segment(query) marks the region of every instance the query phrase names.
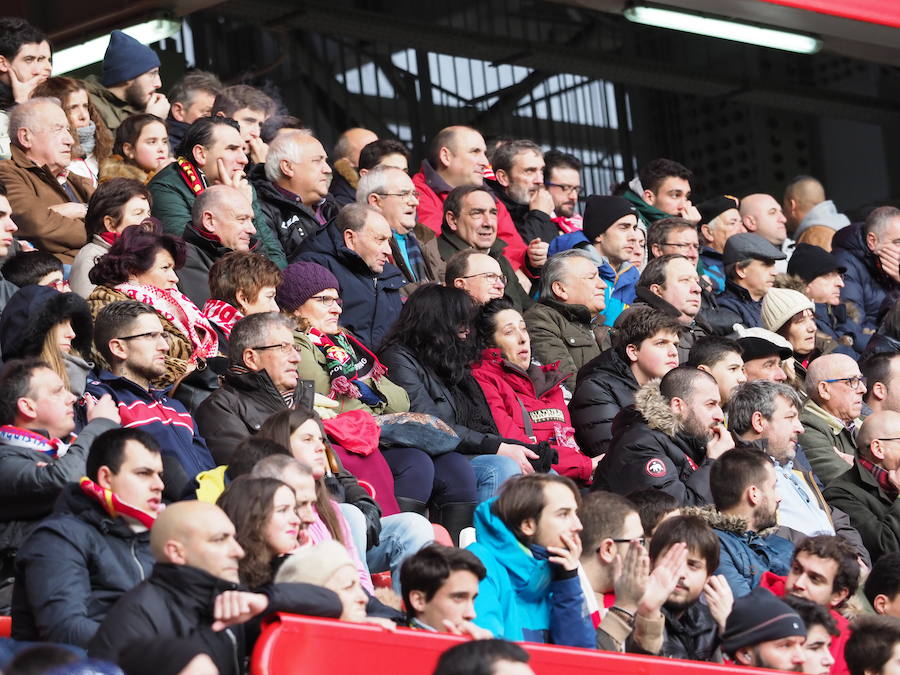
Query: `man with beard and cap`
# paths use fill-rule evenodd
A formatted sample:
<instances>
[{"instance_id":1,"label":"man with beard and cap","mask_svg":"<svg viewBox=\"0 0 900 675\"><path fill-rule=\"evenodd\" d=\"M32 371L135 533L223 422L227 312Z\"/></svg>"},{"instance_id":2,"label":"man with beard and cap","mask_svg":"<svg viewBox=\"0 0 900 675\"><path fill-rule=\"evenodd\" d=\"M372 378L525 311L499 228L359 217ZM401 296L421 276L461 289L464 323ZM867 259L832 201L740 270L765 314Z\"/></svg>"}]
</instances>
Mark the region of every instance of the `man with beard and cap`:
<instances>
[{"instance_id":1,"label":"man with beard and cap","mask_svg":"<svg viewBox=\"0 0 900 675\"><path fill-rule=\"evenodd\" d=\"M709 486L716 508L713 512L703 512L719 538L721 547L720 563L716 573L725 576L735 597L739 598L746 595L759 585L764 572L769 571L782 576L788 574L794 549L793 542L778 535L764 532L777 525L777 513L780 500L777 490L777 476L770 457L755 449L736 448L723 454L713 465L709 475Z\"/></svg>"},{"instance_id":2,"label":"man with beard and cap","mask_svg":"<svg viewBox=\"0 0 900 675\"><path fill-rule=\"evenodd\" d=\"M715 293L721 293L725 288L725 274L723 256L725 243L732 235L746 232L738 209L739 201L736 197L725 195L715 197L699 204L697 208L701 216L698 231L701 246L700 259L705 274L713 285Z\"/></svg>"},{"instance_id":3,"label":"man with beard and cap","mask_svg":"<svg viewBox=\"0 0 900 675\"><path fill-rule=\"evenodd\" d=\"M855 360L848 356L840 354L828 354L820 357L811 363L807 371L805 386L809 398L804 405L800 419L805 431L799 439L817 476L826 486L852 466L857 456L855 439L860 426L863 397L866 392L866 383Z\"/></svg>"},{"instance_id":4,"label":"man with beard and cap","mask_svg":"<svg viewBox=\"0 0 900 675\"><path fill-rule=\"evenodd\" d=\"M827 251L831 251L831 243L835 232L850 224L849 218L838 211L833 201L826 199L825 190L820 181L811 176L800 175L791 180L786 186L783 199L783 208L787 221L788 230L798 245L802 243L818 246Z\"/></svg>"},{"instance_id":5,"label":"man with beard and cap","mask_svg":"<svg viewBox=\"0 0 900 675\"><path fill-rule=\"evenodd\" d=\"M765 589L757 589L756 591L736 600L723 634L723 651L738 665L795 672L802 672L806 657L803 647L807 634L806 627L796 611Z\"/></svg>"},{"instance_id":6,"label":"man with beard and cap","mask_svg":"<svg viewBox=\"0 0 900 675\"><path fill-rule=\"evenodd\" d=\"M767 380L775 382L783 382L787 381L787 376L781 365L782 361L792 358L793 351L788 341L777 334L762 328L738 329L738 343L743 351L744 371L748 382L759 380Z\"/></svg>"},{"instance_id":7,"label":"man with beard and cap","mask_svg":"<svg viewBox=\"0 0 900 675\"><path fill-rule=\"evenodd\" d=\"M595 471L594 488L624 494L647 488L654 488L672 494L683 505L704 505L712 501L709 486L709 472L715 461L735 445L722 423L724 419L717 383L711 375L697 369L681 366L670 371L659 381L651 381L637 391L634 405L622 410L613 422L614 433L607 452Z\"/></svg>"}]
</instances>

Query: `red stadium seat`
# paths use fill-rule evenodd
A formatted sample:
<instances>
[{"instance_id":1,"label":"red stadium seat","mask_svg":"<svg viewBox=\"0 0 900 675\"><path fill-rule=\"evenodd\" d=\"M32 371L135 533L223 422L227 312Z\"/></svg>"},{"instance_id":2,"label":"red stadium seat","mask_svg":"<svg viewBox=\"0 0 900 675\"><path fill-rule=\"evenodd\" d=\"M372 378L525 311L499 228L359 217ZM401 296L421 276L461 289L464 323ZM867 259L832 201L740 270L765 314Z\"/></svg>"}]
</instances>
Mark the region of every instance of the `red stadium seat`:
<instances>
[{"instance_id":1,"label":"red stadium seat","mask_svg":"<svg viewBox=\"0 0 900 675\"><path fill-rule=\"evenodd\" d=\"M456 636L403 629L392 633L376 627L302 616L279 614L265 626L253 652L250 670L251 675L287 675L301 672L305 675L396 675L430 675L441 653L464 639ZM764 670L670 659L526 643L522 644L531 655L531 668L539 675L583 675L587 674L620 675L748 675L772 673Z\"/></svg>"},{"instance_id":2,"label":"red stadium seat","mask_svg":"<svg viewBox=\"0 0 900 675\"><path fill-rule=\"evenodd\" d=\"M6 638L10 637L11 633L11 629L12 625L11 616L0 616L0 638Z\"/></svg>"}]
</instances>

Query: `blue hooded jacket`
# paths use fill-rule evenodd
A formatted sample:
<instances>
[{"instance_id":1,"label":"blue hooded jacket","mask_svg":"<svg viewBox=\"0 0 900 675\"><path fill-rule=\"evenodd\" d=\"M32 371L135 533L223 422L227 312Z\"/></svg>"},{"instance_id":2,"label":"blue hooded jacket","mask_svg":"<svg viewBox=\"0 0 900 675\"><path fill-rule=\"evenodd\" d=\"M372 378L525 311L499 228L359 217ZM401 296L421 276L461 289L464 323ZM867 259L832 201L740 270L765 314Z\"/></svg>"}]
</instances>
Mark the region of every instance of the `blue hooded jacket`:
<instances>
[{"instance_id":1,"label":"blue hooded jacket","mask_svg":"<svg viewBox=\"0 0 900 675\"><path fill-rule=\"evenodd\" d=\"M514 641L529 641L595 649L596 637L576 572L568 573L547 561L548 553L545 548L534 545L526 547L491 509L496 498L480 503L475 513L476 542L467 547L486 565L487 577L481 582L475 604L476 624L493 632L496 637Z\"/></svg>"}]
</instances>

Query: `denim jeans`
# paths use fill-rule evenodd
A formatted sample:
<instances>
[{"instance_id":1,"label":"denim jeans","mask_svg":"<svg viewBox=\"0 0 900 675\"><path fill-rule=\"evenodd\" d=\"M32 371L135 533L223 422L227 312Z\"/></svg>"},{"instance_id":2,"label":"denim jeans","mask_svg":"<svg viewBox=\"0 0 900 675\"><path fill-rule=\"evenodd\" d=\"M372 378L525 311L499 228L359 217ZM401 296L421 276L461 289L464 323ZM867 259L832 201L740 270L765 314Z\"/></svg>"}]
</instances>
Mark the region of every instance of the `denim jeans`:
<instances>
[{"instance_id":1,"label":"denim jeans","mask_svg":"<svg viewBox=\"0 0 900 675\"><path fill-rule=\"evenodd\" d=\"M382 528L378 545L366 551L366 533L367 527L365 517L358 508L350 504L341 503L341 510L347 521L357 550L366 552L365 559L371 574L390 570L394 590L400 594L400 567L406 558L434 540L434 531L430 522L422 516L414 513L401 513L381 518Z\"/></svg>"},{"instance_id":2,"label":"denim jeans","mask_svg":"<svg viewBox=\"0 0 900 675\"><path fill-rule=\"evenodd\" d=\"M516 461L507 456L487 454L488 455L477 455L469 457L476 479L477 501L480 503L495 496L498 492L500 487L508 478L521 474L521 469Z\"/></svg>"}]
</instances>

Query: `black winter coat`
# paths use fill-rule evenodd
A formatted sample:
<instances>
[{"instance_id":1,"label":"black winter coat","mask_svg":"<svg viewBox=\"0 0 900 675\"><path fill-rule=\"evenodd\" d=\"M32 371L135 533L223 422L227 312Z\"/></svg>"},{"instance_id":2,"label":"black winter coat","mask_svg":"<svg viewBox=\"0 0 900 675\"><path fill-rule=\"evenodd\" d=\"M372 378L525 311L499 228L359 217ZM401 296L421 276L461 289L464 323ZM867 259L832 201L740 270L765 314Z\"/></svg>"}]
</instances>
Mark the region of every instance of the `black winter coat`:
<instances>
[{"instance_id":1,"label":"black winter coat","mask_svg":"<svg viewBox=\"0 0 900 675\"><path fill-rule=\"evenodd\" d=\"M719 628L707 606L698 601L687 608L680 618L675 618L672 612L663 606L661 610L665 620L662 649L657 656L686 660L692 660L721 663L723 659L720 648L721 641L718 634ZM626 651L633 653L646 653L630 637L626 644Z\"/></svg>"},{"instance_id":2,"label":"black winter coat","mask_svg":"<svg viewBox=\"0 0 900 675\"><path fill-rule=\"evenodd\" d=\"M214 600L221 592L240 589L236 584L217 578L198 568L167 563L155 565L151 577L123 596L110 611L87 649L90 656L114 662L123 648L134 641L156 638L182 638L190 640L210 655L221 675L239 675L246 671L246 659L252 649L252 631L246 622L215 633L211 629ZM280 611L336 618L340 616L342 608L338 595L327 589L307 584L274 584L263 590L269 597L269 605L265 613Z\"/></svg>"},{"instance_id":3,"label":"black winter coat","mask_svg":"<svg viewBox=\"0 0 900 675\"><path fill-rule=\"evenodd\" d=\"M299 197L291 198L265 178L264 170L254 168L250 175L250 179L256 190L260 206L267 223L256 223L257 228L268 227L275 232L284 250L288 263L294 262L306 243L325 227L317 220L314 210L303 204Z\"/></svg>"},{"instance_id":4,"label":"black winter coat","mask_svg":"<svg viewBox=\"0 0 900 675\"><path fill-rule=\"evenodd\" d=\"M358 254L344 246L342 235L330 224L309 242L308 248L299 256L299 260L315 262L329 269L336 277L340 285L340 293L343 303L343 312L341 316L341 325L350 331L371 349L376 349L399 315L402 305L400 290L406 283L401 271L394 265L386 263L382 272L376 276Z\"/></svg>"},{"instance_id":5,"label":"black winter coat","mask_svg":"<svg viewBox=\"0 0 900 675\"><path fill-rule=\"evenodd\" d=\"M569 408L571 418L579 448L588 456L594 457L607 451L612 435L612 421L623 408L634 403L634 396L640 387L629 367L614 349L608 349L584 365L578 373L575 390Z\"/></svg>"},{"instance_id":6,"label":"black winter coat","mask_svg":"<svg viewBox=\"0 0 900 675\"><path fill-rule=\"evenodd\" d=\"M185 265L177 271L179 280L178 285L179 290L191 300L201 310L210 297L209 278L209 272L213 264L220 258L232 251L217 240L203 235L191 223L185 227L183 238L186 244L186 258ZM258 239L252 237L250 250L265 255Z\"/></svg>"},{"instance_id":7,"label":"black winter coat","mask_svg":"<svg viewBox=\"0 0 900 675\"><path fill-rule=\"evenodd\" d=\"M231 463L236 446L244 439L256 433L268 417L286 408L284 400L265 371L253 372L238 372L230 370L225 373L222 386L205 399L197 409L194 415L199 430L218 465ZM300 380L294 394L293 408L312 408L314 396L313 382Z\"/></svg>"},{"instance_id":8,"label":"black winter coat","mask_svg":"<svg viewBox=\"0 0 900 675\"><path fill-rule=\"evenodd\" d=\"M526 245L536 237L549 244L559 233L559 228L551 219L549 215L542 211L531 209L530 204L521 204L510 199L506 191L497 181L487 180L486 182L498 199L505 205L516 228Z\"/></svg>"},{"instance_id":9,"label":"black winter coat","mask_svg":"<svg viewBox=\"0 0 900 675\"><path fill-rule=\"evenodd\" d=\"M635 405L623 410L613 422L616 430L605 457L596 468L592 489L610 491L625 495L634 491L653 488L663 491L677 498L682 506L699 506L713 502L709 487L709 473L714 461L706 458L706 441L686 435L682 430L680 421L673 413L659 391L659 384L653 381L641 388L635 396Z\"/></svg>"},{"instance_id":10,"label":"black winter coat","mask_svg":"<svg viewBox=\"0 0 900 675\"><path fill-rule=\"evenodd\" d=\"M761 309L762 301L754 301L747 290L730 280L726 280L726 287L724 292L715 298L719 310L707 312L706 317L710 324L715 335L730 336L734 333L733 324L739 323L748 328L761 326Z\"/></svg>"},{"instance_id":11,"label":"black winter coat","mask_svg":"<svg viewBox=\"0 0 900 675\"><path fill-rule=\"evenodd\" d=\"M13 638L18 640L56 642L86 647L112 605L123 595L148 577L154 567L149 545L149 531L135 533L123 518L112 519L97 502L85 495L78 484L69 484L63 491L52 515L42 521L20 549L16 561L16 580L13 596Z\"/></svg>"}]
</instances>

